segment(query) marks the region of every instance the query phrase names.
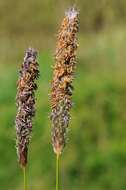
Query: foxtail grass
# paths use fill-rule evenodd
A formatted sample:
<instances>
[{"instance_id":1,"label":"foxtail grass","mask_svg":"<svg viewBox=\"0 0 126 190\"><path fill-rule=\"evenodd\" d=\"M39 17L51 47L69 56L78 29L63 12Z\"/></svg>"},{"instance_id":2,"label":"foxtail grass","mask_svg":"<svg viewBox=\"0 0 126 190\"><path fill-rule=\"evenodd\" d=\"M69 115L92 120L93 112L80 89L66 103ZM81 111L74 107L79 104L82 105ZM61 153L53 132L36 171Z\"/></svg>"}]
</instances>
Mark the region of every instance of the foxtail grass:
<instances>
[{"instance_id":1,"label":"foxtail grass","mask_svg":"<svg viewBox=\"0 0 126 190\"><path fill-rule=\"evenodd\" d=\"M71 8L66 11L65 16L61 24L61 26L58 33L56 49L55 56L55 64L53 67L53 78L51 86L51 107L52 111L51 111L52 133L52 144L54 152L57 156L56 157L56 190L60 189L59 188L59 162L60 156L66 144L67 138L67 131L70 119L70 112L72 105L72 98L73 86L72 84L74 76L74 72L76 67L76 52L78 45L77 41L78 23L78 12L75 8Z\"/></svg>"},{"instance_id":2,"label":"foxtail grass","mask_svg":"<svg viewBox=\"0 0 126 190\"><path fill-rule=\"evenodd\" d=\"M23 170L24 180L24 190L28 189L27 188L26 179L26 170L28 154L28 147L30 142L32 130L32 120L35 115L35 92L37 89L36 79L38 79L39 75L39 73L38 64L36 60L37 58L37 51L32 48L30 48L26 50L26 51L23 63L22 63L17 84L17 93L16 97L17 113L15 122L16 134L16 144L18 160L19 164Z\"/></svg>"}]
</instances>

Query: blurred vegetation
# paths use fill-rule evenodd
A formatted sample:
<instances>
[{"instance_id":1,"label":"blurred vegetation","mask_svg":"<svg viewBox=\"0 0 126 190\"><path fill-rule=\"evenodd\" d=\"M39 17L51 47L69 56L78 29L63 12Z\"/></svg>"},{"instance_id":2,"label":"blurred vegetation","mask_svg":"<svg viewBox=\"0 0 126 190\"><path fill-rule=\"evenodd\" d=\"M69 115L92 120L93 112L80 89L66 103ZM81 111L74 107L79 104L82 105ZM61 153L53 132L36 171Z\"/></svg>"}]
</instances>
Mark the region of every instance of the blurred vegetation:
<instances>
[{"instance_id":1,"label":"blurred vegetation","mask_svg":"<svg viewBox=\"0 0 126 190\"><path fill-rule=\"evenodd\" d=\"M53 0L37 0L17 1L1 0L0 3L0 101L0 119L1 123L0 132L0 190L21 190L23 185L22 183L23 175L18 165L15 147L15 134L14 123L16 112L15 100L16 92L16 83L20 66L23 59L25 49L30 46L38 49L39 53L39 60L41 74L37 96L37 109L36 116L34 121L33 134L29 152L29 156L28 177L30 190L44 190L55 189L55 156L52 151L50 132L50 122L48 117L50 112L50 104L48 96L50 89L50 83L52 76L52 70L50 66L54 64L53 55L55 49L56 37L57 31L64 14L64 10L75 3L80 11L80 22L79 43L77 66L74 84L75 89L73 98L74 104L71 114L72 118L70 123L69 140L61 159L62 189L69 190L126 190L126 184L126 121L126 77L125 73L126 67L126 55L125 51L126 47L126 0L92 0L59 1Z\"/></svg>"}]
</instances>

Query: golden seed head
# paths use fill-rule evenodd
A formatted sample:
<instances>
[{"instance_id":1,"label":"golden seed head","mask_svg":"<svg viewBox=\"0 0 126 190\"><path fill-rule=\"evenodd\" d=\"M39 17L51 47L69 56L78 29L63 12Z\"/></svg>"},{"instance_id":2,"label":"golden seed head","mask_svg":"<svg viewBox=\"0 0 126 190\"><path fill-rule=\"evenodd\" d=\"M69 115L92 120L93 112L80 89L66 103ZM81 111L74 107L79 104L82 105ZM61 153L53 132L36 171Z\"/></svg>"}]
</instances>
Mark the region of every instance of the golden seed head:
<instances>
[{"instance_id":1,"label":"golden seed head","mask_svg":"<svg viewBox=\"0 0 126 190\"><path fill-rule=\"evenodd\" d=\"M53 76L51 94L51 104L52 110L51 114L52 128L52 141L54 152L58 154L61 153L66 143L66 138L67 128L69 124L70 116L69 112L72 106L72 102L71 98L73 89L72 82L74 77L74 73L76 61L76 51L78 46L77 42L78 22L78 13L76 9L72 8L67 11L64 18L60 28L59 31L57 42L55 57L55 61L56 61L53 72Z\"/></svg>"}]
</instances>

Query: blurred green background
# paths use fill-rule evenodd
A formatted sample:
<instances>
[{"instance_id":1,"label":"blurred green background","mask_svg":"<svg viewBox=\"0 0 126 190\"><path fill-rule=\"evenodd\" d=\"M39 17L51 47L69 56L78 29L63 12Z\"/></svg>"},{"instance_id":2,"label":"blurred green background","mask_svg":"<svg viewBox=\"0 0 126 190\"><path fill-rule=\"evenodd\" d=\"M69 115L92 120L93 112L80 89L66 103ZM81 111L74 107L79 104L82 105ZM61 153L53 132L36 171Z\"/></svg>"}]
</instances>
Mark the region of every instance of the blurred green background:
<instances>
[{"instance_id":1,"label":"blurred green background","mask_svg":"<svg viewBox=\"0 0 126 190\"><path fill-rule=\"evenodd\" d=\"M15 132L14 123L16 112L15 100L16 92L16 82L18 78L18 72L23 59L25 49L30 46L39 50L39 60L41 76L38 83L39 87L37 93L37 110L33 128L33 135L29 152L28 180L29 186L29 190L55 190L55 156L52 149L51 142L51 125L49 120L50 106L48 95L50 91L50 84L52 77L52 71L51 67L54 63L54 59L53 55L55 51L56 38L57 32L65 10L72 5L76 4L80 12L80 29L78 37L79 43L76 74L74 82L75 91L73 97L74 106L72 110L68 143L61 158L60 174L62 178L61 190L126 190L126 0L78 0L73 1L67 0L10 0L0 0L0 190L23 190L23 174L17 163L17 157L15 147Z\"/></svg>"}]
</instances>

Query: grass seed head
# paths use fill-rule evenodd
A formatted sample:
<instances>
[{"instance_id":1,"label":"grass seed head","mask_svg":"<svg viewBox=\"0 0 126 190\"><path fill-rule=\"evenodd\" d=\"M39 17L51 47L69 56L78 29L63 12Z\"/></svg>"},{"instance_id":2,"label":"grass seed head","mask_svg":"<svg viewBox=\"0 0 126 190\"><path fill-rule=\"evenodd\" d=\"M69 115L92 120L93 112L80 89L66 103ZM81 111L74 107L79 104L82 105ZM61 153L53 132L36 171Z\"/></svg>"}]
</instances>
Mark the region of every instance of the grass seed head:
<instances>
[{"instance_id":1,"label":"grass seed head","mask_svg":"<svg viewBox=\"0 0 126 190\"><path fill-rule=\"evenodd\" d=\"M76 51L78 46L77 42L78 22L78 12L75 8L71 8L65 13L65 17L62 22L59 31L58 35L56 51L55 56L55 63L54 67L52 84L51 93L51 104L52 110L51 114L52 128L52 143L54 151L57 154L61 154L62 151L66 143L66 140L67 128L69 124L70 117L70 113L69 112L72 106L72 100L71 100L73 88L72 83L74 77L74 73L76 62Z\"/></svg>"},{"instance_id":2,"label":"grass seed head","mask_svg":"<svg viewBox=\"0 0 126 190\"><path fill-rule=\"evenodd\" d=\"M35 91L37 88L35 81L38 77L39 75L38 64L36 60L37 56L37 51L32 48L30 48L26 50L26 53L24 58L24 62L23 62L21 67L20 74L17 84L17 94L16 99L17 109L17 113L15 122L16 128L16 134L17 138L16 142L17 152L19 164L23 167L25 167L27 163L27 161L28 147L31 136L32 128L32 119L35 114Z\"/></svg>"}]
</instances>

